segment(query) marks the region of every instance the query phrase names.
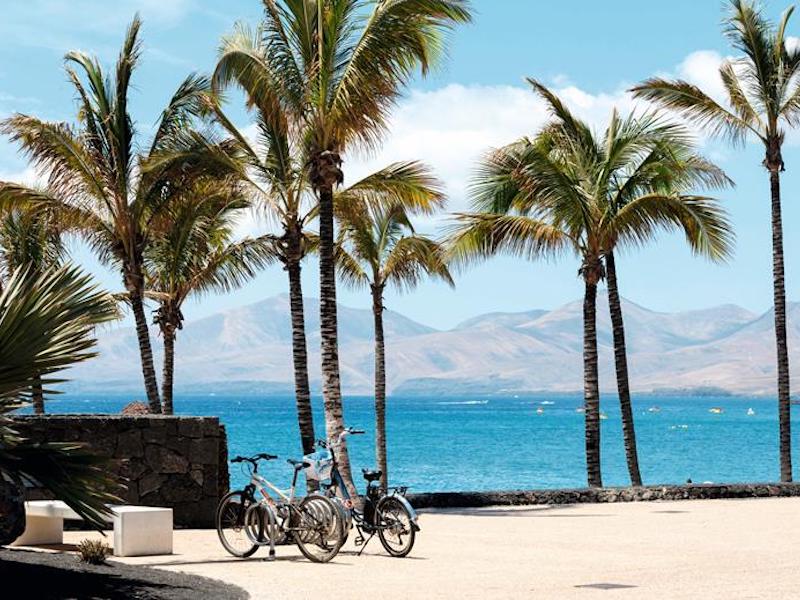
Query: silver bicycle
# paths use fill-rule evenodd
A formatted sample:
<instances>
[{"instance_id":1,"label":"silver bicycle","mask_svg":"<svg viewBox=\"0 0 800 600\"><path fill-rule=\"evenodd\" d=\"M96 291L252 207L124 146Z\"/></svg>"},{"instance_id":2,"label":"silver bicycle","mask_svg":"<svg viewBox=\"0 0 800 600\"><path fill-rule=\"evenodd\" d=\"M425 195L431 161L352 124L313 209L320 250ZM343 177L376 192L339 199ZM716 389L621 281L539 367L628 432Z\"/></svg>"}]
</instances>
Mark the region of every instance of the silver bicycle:
<instances>
[{"instance_id":1,"label":"silver bicycle","mask_svg":"<svg viewBox=\"0 0 800 600\"><path fill-rule=\"evenodd\" d=\"M216 517L217 530L221 543L231 555L243 558L251 556L262 546L270 546L270 559L274 558L276 545L293 541L305 557L314 562L327 562L336 556L345 540L344 523L340 509L327 497L315 494L307 496L298 501L295 497L296 484L300 471L311 466L307 461L288 460L295 470L290 490L281 490L258 473L259 461L277 460L277 456L263 453L250 457L237 456L230 462L243 464L250 471L250 483L243 489L230 492L220 501ZM274 499L270 494L270 490L275 494Z\"/></svg>"}]
</instances>

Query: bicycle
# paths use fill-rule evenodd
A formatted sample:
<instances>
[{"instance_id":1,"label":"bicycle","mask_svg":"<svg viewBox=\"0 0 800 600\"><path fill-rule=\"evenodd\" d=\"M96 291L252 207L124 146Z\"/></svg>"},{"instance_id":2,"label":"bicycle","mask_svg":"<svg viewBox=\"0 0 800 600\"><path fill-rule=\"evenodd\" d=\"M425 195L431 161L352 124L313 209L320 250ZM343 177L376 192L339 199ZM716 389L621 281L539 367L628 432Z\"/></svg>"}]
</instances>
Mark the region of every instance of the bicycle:
<instances>
[{"instance_id":1,"label":"bicycle","mask_svg":"<svg viewBox=\"0 0 800 600\"><path fill-rule=\"evenodd\" d=\"M345 541L344 524L340 510L330 498L317 494L307 496L297 502L294 497L299 472L310 465L305 461L288 460L295 468L290 490L281 490L257 472L259 461L276 460L277 456L261 453L250 457L237 456L230 462L249 465L250 482L244 489L232 491L222 498L217 510L216 519L218 536L224 548L234 556L242 558L251 557L261 546L270 545L269 560L275 559L275 545L293 541L304 556L314 562L328 562L337 554ZM273 498L267 490L271 490L277 495L277 499ZM262 498L256 498L256 491Z\"/></svg>"},{"instance_id":2,"label":"bicycle","mask_svg":"<svg viewBox=\"0 0 800 600\"><path fill-rule=\"evenodd\" d=\"M335 499L346 515L345 541L349 534L349 529L355 527L359 534L355 541L356 546L362 546L359 555L363 552L370 540L377 534L385 550L393 557L406 557L411 551L415 542L416 532L420 531L417 513L405 497L407 487L392 488L391 492L381 489L378 484L382 471L362 469L363 478L368 482L362 510L355 507L339 472L335 456L324 440L318 440L316 445L328 452L332 464L330 483L321 485L322 491L328 498ZM349 435L358 435L366 432L347 427L340 435L337 441L337 447ZM309 455L305 458L313 458L317 455Z\"/></svg>"}]
</instances>

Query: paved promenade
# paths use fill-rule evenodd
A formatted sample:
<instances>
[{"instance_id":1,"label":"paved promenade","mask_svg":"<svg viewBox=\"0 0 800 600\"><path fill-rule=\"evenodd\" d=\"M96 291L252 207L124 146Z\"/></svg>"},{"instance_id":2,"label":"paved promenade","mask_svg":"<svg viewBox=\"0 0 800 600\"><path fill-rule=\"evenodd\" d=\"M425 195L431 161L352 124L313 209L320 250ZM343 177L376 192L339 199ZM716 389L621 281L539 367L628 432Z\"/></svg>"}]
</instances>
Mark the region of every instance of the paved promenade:
<instances>
[{"instance_id":1,"label":"paved promenade","mask_svg":"<svg viewBox=\"0 0 800 600\"><path fill-rule=\"evenodd\" d=\"M213 531L175 531L175 555L164 557L120 559L127 562L183 571L226 580L247 589L254 599L284 600L332 597L353 599L423 599L574 598L578 599L655 598L671 599L686 598L723 599L800 597L800 499L784 499L708 501L478 509L427 512L421 516L422 529L411 557L403 559L388 558L376 537L359 558L351 540L331 564L309 564L294 547L279 547L277 562L264 562L265 549L246 561L225 554ZM88 534L66 532L66 542L76 542Z\"/></svg>"}]
</instances>

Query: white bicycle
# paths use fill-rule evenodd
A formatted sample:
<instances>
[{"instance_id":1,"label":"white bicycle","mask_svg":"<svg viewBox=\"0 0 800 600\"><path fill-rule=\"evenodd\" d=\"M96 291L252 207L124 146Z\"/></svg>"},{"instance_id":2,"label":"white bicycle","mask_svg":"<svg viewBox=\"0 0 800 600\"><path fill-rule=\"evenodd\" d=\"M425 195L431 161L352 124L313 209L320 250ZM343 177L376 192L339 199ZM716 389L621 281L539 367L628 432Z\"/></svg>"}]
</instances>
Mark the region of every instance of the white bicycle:
<instances>
[{"instance_id":1,"label":"white bicycle","mask_svg":"<svg viewBox=\"0 0 800 600\"><path fill-rule=\"evenodd\" d=\"M295 467L290 490L281 490L258 473L259 461L275 460L278 456L262 453L249 458L238 456L230 462L244 464L250 471L250 483L243 489L230 492L220 501L216 517L217 531L222 544L228 552L234 556L244 558L251 556L262 546L270 546L270 559L274 558L276 545L293 541L305 557L314 562L328 562L338 553L346 538L341 510L327 497L315 493L296 502L295 492L299 471L313 466L306 461L288 460ZM276 498L270 496L269 489L275 494Z\"/></svg>"}]
</instances>

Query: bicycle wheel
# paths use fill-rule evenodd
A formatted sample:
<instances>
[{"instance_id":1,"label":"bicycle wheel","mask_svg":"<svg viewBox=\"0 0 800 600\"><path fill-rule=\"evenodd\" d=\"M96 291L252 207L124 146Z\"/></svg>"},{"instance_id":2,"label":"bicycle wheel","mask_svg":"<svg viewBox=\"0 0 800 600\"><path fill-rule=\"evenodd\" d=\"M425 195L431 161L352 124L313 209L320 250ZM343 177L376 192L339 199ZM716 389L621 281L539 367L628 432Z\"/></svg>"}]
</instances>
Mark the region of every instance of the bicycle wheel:
<instances>
[{"instance_id":1,"label":"bicycle wheel","mask_svg":"<svg viewBox=\"0 0 800 600\"><path fill-rule=\"evenodd\" d=\"M343 524L343 546L346 542L353 525L353 521L352 510L345 507L343 500L337 496L326 496L333 502L339 513Z\"/></svg>"},{"instance_id":2,"label":"bicycle wheel","mask_svg":"<svg viewBox=\"0 0 800 600\"><path fill-rule=\"evenodd\" d=\"M216 520L217 532L222 545L231 555L242 558L248 557L255 553L259 546L256 542L263 538L263 516L260 510L249 510L254 504L250 499L245 497L243 491L233 491L224 496L217 509Z\"/></svg>"},{"instance_id":3,"label":"bicycle wheel","mask_svg":"<svg viewBox=\"0 0 800 600\"><path fill-rule=\"evenodd\" d=\"M329 499L320 495L311 495L304 498L294 512L294 519L296 530L294 534L294 540L302 554L311 561L323 563L331 560L339 551L344 542L342 517L335 504Z\"/></svg>"},{"instance_id":4,"label":"bicycle wheel","mask_svg":"<svg viewBox=\"0 0 800 600\"><path fill-rule=\"evenodd\" d=\"M389 496L381 500L377 508L380 528L378 532L381 543L389 554L394 557L406 557L414 546L416 531L412 521L412 517L404 504L396 498Z\"/></svg>"}]
</instances>

